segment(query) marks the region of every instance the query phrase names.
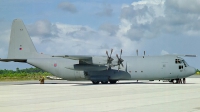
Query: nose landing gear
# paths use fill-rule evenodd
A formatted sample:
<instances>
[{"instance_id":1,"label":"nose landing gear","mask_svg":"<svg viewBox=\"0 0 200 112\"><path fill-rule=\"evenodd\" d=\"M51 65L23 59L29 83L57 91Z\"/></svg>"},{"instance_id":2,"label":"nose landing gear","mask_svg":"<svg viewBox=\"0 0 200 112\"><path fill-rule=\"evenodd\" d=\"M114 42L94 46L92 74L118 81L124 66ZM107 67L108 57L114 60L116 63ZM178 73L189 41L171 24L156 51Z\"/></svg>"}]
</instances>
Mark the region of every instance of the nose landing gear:
<instances>
[{"instance_id":1,"label":"nose landing gear","mask_svg":"<svg viewBox=\"0 0 200 112\"><path fill-rule=\"evenodd\" d=\"M172 82L174 84L183 84L181 83L185 84L186 83L186 79L185 78L181 79L177 78L179 79L173 79L168 82Z\"/></svg>"}]
</instances>

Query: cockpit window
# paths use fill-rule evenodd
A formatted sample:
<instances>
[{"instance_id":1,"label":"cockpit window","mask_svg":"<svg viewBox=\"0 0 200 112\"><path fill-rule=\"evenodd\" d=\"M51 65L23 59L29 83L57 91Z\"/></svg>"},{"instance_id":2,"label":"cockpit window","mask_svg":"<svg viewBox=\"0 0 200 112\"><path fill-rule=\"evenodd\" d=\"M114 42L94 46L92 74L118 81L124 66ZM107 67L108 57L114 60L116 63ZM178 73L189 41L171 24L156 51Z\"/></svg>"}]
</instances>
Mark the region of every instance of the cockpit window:
<instances>
[{"instance_id":1,"label":"cockpit window","mask_svg":"<svg viewBox=\"0 0 200 112\"><path fill-rule=\"evenodd\" d=\"M182 62L183 61L179 59L175 59L175 63L177 64L181 64Z\"/></svg>"},{"instance_id":2,"label":"cockpit window","mask_svg":"<svg viewBox=\"0 0 200 112\"><path fill-rule=\"evenodd\" d=\"M185 67L189 66L185 60L182 60L183 64L184 62Z\"/></svg>"},{"instance_id":3,"label":"cockpit window","mask_svg":"<svg viewBox=\"0 0 200 112\"><path fill-rule=\"evenodd\" d=\"M189 66L185 60L183 59L175 59L175 64L182 64L183 63L185 67ZM180 68L179 67L179 69L180 69Z\"/></svg>"}]
</instances>

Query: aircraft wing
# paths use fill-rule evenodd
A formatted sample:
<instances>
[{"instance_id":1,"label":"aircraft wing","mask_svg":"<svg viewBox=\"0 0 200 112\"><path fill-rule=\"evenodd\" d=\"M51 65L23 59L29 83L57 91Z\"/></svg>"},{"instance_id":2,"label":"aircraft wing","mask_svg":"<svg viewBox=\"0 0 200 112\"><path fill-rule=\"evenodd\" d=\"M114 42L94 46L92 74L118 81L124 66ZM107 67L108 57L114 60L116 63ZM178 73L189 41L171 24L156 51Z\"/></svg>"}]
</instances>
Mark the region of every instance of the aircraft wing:
<instances>
[{"instance_id":1,"label":"aircraft wing","mask_svg":"<svg viewBox=\"0 0 200 112\"><path fill-rule=\"evenodd\" d=\"M197 57L197 55L178 55L178 57Z\"/></svg>"},{"instance_id":2,"label":"aircraft wing","mask_svg":"<svg viewBox=\"0 0 200 112\"><path fill-rule=\"evenodd\" d=\"M88 60L92 59L92 56L76 55L58 55L56 56L51 56L54 57L61 57L74 60Z\"/></svg>"},{"instance_id":3,"label":"aircraft wing","mask_svg":"<svg viewBox=\"0 0 200 112\"><path fill-rule=\"evenodd\" d=\"M86 64L102 65L106 65L107 63L107 57L105 56L94 56L80 55L58 55L56 56L51 56L54 57L59 57L75 60L79 60L79 63Z\"/></svg>"},{"instance_id":4,"label":"aircraft wing","mask_svg":"<svg viewBox=\"0 0 200 112\"><path fill-rule=\"evenodd\" d=\"M197 57L197 55L184 55L184 57Z\"/></svg>"},{"instance_id":5,"label":"aircraft wing","mask_svg":"<svg viewBox=\"0 0 200 112\"><path fill-rule=\"evenodd\" d=\"M197 57L197 55L185 55L173 54L168 54L165 56L171 56L184 57Z\"/></svg>"}]
</instances>

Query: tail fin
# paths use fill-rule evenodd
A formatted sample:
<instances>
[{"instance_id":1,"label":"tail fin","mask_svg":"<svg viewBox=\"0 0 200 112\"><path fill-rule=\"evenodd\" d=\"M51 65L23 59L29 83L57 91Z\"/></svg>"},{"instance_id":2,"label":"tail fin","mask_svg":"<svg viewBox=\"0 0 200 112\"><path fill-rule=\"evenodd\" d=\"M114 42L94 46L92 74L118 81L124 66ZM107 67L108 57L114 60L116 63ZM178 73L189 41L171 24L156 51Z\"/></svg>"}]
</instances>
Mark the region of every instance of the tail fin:
<instances>
[{"instance_id":1,"label":"tail fin","mask_svg":"<svg viewBox=\"0 0 200 112\"><path fill-rule=\"evenodd\" d=\"M32 57L37 54L37 52L33 43L30 37L24 24L22 20L18 19L14 19L16 20L13 20L11 32L10 39L8 55L8 59L26 59Z\"/></svg>"}]
</instances>

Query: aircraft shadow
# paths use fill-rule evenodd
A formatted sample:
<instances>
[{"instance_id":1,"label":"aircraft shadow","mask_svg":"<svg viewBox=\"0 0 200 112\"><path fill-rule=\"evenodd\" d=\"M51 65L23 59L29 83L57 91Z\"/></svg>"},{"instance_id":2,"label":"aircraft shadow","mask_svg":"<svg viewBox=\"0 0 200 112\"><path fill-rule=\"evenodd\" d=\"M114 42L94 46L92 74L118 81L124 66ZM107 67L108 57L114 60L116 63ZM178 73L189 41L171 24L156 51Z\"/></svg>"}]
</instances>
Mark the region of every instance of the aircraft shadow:
<instances>
[{"instance_id":1,"label":"aircraft shadow","mask_svg":"<svg viewBox=\"0 0 200 112\"><path fill-rule=\"evenodd\" d=\"M154 84L166 85L170 85L174 83L161 83L163 82L158 83L154 83L142 82L120 82L122 83L119 82L115 84L109 84L111 83L105 84L99 84L85 83L78 83L80 84L76 83L76 85L71 85L74 86L99 86L112 85L120 85L133 84L140 84L138 85L145 84L149 84L147 85L151 84L156 85ZM188 84L197 84L195 83L185 83ZM178 85L176 84L175 84L173 85Z\"/></svg>"}]
</instances>

